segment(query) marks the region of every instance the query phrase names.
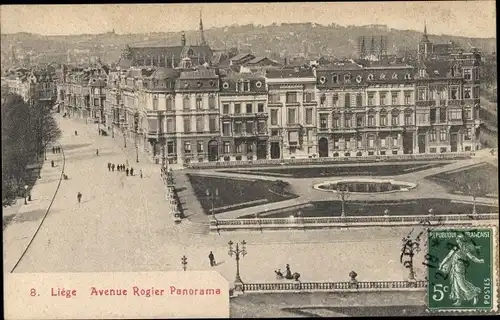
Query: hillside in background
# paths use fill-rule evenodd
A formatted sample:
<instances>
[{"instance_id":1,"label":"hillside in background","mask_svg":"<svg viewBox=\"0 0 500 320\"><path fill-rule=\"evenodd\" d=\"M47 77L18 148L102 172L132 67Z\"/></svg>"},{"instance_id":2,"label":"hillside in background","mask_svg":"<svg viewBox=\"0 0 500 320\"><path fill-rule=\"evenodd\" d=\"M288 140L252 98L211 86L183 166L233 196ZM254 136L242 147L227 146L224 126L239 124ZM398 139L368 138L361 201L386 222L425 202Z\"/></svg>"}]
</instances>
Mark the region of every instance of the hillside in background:
<instances>
[{"instance_id":1,"label":"hillside in background","mask_svg":"<svg viewBox=\"0 0 500 320\"><path fill-rule=\"evenodd\" d=\"M241 52L251 52L257 55L263 55L275 58L286 56L291 57L304 54L310 58L318 58L322 56L347 57L355 57L357 49L357 40L359 36L388 36L388 53L415 52L417 44L423 32L392 29L382 25L362 26L341 26L333 24L326 26L307 23L264 26L246 25L207 29L205 33L207 39L212 48L222 50L237 46ZM36 54L47 52L58 53L64 53L70 49L86 49L99 48L103 61L112 62L117 60L123 47L127 44L140 43L150 43L154 45L180 45L181 32L138 34L126 34L120 35L110 32L98 35L46 36L26 33L8 34L1 34L2 61L9 54L11 45L15 45L25 51L32 51ZM429 38L435 43L443 43L449 41L453 41L465 48L473 46L488 54L496 50L496 38L471 38L431 34ZM199 38L199 31L186 31L187 43L196 44ZM432 26L428 29L432 34Z\"/></svg>"}]
</instances>

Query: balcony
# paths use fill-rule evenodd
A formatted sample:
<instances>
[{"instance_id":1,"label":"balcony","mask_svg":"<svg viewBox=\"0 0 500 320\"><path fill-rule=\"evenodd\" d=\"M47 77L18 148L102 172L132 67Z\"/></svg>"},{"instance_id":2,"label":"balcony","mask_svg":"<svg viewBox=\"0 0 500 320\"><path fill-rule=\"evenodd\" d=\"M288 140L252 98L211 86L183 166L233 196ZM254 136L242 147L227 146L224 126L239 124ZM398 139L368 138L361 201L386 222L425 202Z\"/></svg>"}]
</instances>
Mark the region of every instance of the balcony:
<instances>
[{"instance_id":1,"label":"balcony","mask_svg":"<svg viewBox=\"0 0 500 320\"><path fill-rule=\"evenodd\" d=\"M463 120L461 119L449 119L448 121L448 125L463 125Z\"/></svg>"},{"instance_id":2,"label":"balcony","mask_svg":"<svg viewBox=\"0 0 500 320\"><path fill-rule=\"evenodd\" d=\"M283 103L279 101L269 101L268 103L268 107L282 107L283 105Z\"/></svg>"},{"instance_id":3,"label":"balcony","mask_svg":"<svg viewBox=\"0 0 500 320\"><path fill-rule=\"evenodd\" d=\"M434 100L418 100L420 101L416 101L416 106L424 107L429 106L434 106L436 105L436 101Z\"/></svg>"},{"instance_id":4,"label":"balcony","mask_svg":"<svg viewBox=\"0 0 500 320\"><path fill-rule=\"evenodd\" d=\"M451 106L459 106L463 105L463 101L458 99L454 99L456 100L448 100L448 105Z\"/></svg>"},{"instance_id":5,"label":"balcony","mask_svg":"<svg viewBox=\"0 0 500 320\"><path fill-rule=\"evenodd\" d=\"M295 107L300 106L300 102L296 101L294 102L286 102L286 106L289 107Z\"/></svg>"},{"instance_id":6,"label":"balcony","mask_svg":"<svg viewBox=\"0 0 500 320\"><path fill-rule=\"evenodd\" d=\"M234 114L230 114L230 117L233 118L253 118L257 117L257 113L236 113Z\"/></svg>"},{"instance_id":7,"label":"balcony","mask_svg":"<svg viewBox=\"0 0 500 320\"><path fill-rule=\"evenodd\" d=\"M304 101L303 104L305 106L315 106L317 105L317 101L311 100L313 101Z\"/></svg>"},{"instance_id":8,"label":"balcony","mask_svg":"<svg viewBox=\"0 0 500 320\"><path fill-rule=\"evenodd\" d=\"M150 131L152 130L148 131L146 135L148 139L149 138L158 139L160 135L160 131L156 130L157 131Z\"/></svg>"}]
</instances>

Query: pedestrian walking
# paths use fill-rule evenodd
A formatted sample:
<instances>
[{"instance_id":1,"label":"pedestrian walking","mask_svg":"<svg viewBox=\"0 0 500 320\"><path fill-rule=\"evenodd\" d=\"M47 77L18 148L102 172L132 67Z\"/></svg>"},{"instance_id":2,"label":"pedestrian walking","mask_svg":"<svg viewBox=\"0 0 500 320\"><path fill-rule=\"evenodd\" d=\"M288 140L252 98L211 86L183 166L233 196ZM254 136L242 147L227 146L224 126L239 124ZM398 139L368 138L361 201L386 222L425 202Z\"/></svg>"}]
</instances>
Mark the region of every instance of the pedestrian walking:
<instances>
[{"instance_id":1,"label":"pedestrian walking","mask_svg":"<svg viewBox=\"0 0 500 320\"><path fill-rule=\"evenodd\" d=\"M82 195L79 191L77 195L78 203L82 203L81 202Z\"/></svg>"},{"instance_id":2,"label":"pedestrian walking","mask_svg":"<svg viewBox=\"0 0 500 320\"><path fill-rule=\"evenodd\" d=\"M130 170L130 175L133 176L134 169L132 167Z\"/></svg>"},{"instance_id":3,"label":"pedestrian walking","mask_svg":"<svg viewBox=\"0 0 500 320\"><path fill-rule=\"evenodd\" d=\"M54 155L56 152L56 148L54 147L52 147L52 151Z\"/></svg>"},{"instance_id":4,"label":"pedestrian walking","mask_svg":"<svg viewBox=\"0 0 500 320\"><path fill-rule=\"evenodd\" d=\"M143 172L141 168L140 170L140 177L142 180L143 176Z\"/></svg>"},{"instance_id":5,"label":"pedestrian walking","mask_svg":"<svg viewBox=\"0 0 500 320\"><path fill-rule=\"evenodd\" d=\"M113 173L115 169L115 164L112 164L111 167Z\"/></svg>"},{"instance_id":6,"label":"pedestrian walking","mask_svg":"<svg viewBox=\"0 0 500 320\"><path fill-rule=\"evenodd\" d=\"M61 151L61 147L57 147L57 153L60 153Z\"/></svg>"},{"instance_id":7,"label":"pedestrian walking","mask_svg":"<svg viewBox=\"0 0 500 320\"><path fill-rule=\"evenodd\" d=\"M111 171L111 164L112 163L108 162L107 167L108 167L108 171Z\"/></svg>"},{"instance_id":8,"label":"pedestrian walking","mask_svg":"<svg viewBox=\"0 0 500 320\"><path fill-rule=\"evenodd\" d=\"M77 130L75 130L75 136L78 136Z\"/></svg>"},{"instance_id":9,"label":"pedestrian walking","mask_svg":"<svg viewBox=\"0 0 500 320\"><path fill-rule=\"evenodd\" d=\"M127 167L126 171L126 175L129 176L129 169Z\"/></svg>"},{"instance_id":10,"label":"pedestrian walking","mask_svg":"<svg viewBox=\"0 0 500 320\"><path fill-rule=\"evenodd\" d=\"M99 151L100 150L96 149L96 155L99 156Z\"/></svg>"},{"instance_id":11,"label":"pedestrian walking","mask_svg":"<svg viewBox=\"0 0 500 320\"><path fill-rule=\"evenodd\" d=\"M215 263L215 258L211 250L208 256L210 263L210 264L212 267L215 266L216 262Z\"/></svg>"}]
</instances>

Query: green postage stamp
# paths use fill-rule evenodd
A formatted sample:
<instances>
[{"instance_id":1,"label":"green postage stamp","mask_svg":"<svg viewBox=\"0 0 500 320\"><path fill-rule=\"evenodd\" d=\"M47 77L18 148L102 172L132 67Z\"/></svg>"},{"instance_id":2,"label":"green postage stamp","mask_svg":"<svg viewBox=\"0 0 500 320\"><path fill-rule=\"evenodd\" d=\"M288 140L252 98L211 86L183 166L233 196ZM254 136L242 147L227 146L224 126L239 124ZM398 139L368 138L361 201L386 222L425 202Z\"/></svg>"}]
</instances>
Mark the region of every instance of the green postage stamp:
<instances>
[{"instance_id":1,"label":"green postage stamp","mask_svg":"<svg viewBox=\"0 0 500 320\"><path fill-rule=\"evenodd\" d=\"M429 229L427 243L428 251L424 263L427 267L427 277L428 281L427 292L428 311L479 311L492 312L498 310L497 296L498 290L498 269L498 256L497 229L492 227L442 228Z\"/></svg>"}]
</instances>

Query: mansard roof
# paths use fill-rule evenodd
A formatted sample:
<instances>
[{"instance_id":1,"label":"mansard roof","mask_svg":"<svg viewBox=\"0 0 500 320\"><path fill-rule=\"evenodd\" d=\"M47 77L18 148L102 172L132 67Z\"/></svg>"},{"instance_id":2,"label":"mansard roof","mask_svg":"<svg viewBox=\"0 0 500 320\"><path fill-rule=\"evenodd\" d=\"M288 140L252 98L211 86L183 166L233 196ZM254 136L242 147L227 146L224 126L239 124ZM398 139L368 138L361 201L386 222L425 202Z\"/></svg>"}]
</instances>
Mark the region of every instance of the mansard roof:
<instances>
[{"instance_id":1,"label":"mansard roof","mask_svg":"<svg viewBox=\"0 0 500 320\"><path fill-rule=\"evenodd\" d=\"M311 70L299 69L293 69L285 68L283 69L274 69L266 70L266 77L269 78L298 78L315 77L314 72Z\"/></svg>"},{"instance_id":2,"label":"mansard roof","mask_svg":"<svg viewBox=\"0 0 500 320\"><path fill-rule=\"evenodd\" d=\"M179 72L174 69L171 68L159 67L151 74L151 78L155 80L159 80L174 79L178 77L179 76Z\"/></svg>"}]
</instances>

